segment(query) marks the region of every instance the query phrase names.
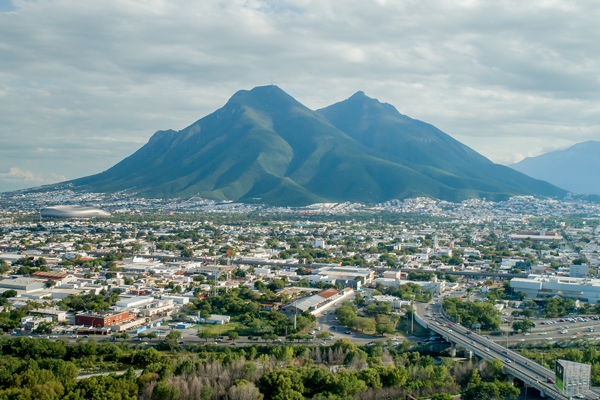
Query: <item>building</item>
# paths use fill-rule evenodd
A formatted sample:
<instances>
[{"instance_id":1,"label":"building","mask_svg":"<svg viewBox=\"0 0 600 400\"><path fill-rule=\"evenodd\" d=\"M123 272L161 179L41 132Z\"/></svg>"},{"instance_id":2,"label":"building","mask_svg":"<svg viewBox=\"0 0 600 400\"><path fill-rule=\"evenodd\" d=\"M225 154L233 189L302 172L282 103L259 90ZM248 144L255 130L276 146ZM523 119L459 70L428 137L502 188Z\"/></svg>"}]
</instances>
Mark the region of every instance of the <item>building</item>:
<instances>
[{"instance_id":1,"label":"building","mask_svg":"<svg viewBox=\"0 0 600 400\"><path fill-rule=\"evenodd\" d=\"M13 279L7 279L0 281L0 292L3 292L7 290L15 290L19 292L29 293L37 291L45 290L45 282L39 279L28 278L24 277L20 277Z\"/></svg>"},{"instance_id":2,"label":"building","mask_svg":"<svg viewBox=\"0 0 600 400\"><path fill-rule=\"evenodd\" d=\"M391 271L387 271L383 272L383 277L387 279L389 279L398 280L402 278L402 272L398 270L389 270Z\"/></svg>"},{"instance_id":3,"label":"building","mask_svg":"<svg viewBox=\"0 0 600 400\"><path fill-rule=\"evenodd\" d=\"M289 312L297 312L301 313L307 311L309 311L315 314L349 295L355 292L349 288L345 288L340 292L334 289L328 289L311 296L301 299L295 301L283 306L282 309Z\"/></svg>"},{"instance_id":4,"label":"building","mask_svg":"<svg viewBox=\"0 0 600 400\"><path fill-rule=\"evenodd\" d=\"M534 241L562 241L564 237L555 232L547 232L543 230L542 231L536 232L520 231L514 234L509 235L509 238L514 241L519 241L527 239Z\"/></svg>"},{"instance_id":5,"label":"building","mask_svg":"<svg viewBox=\"0 0 600 400\"><path fill-rule=\"evenodd\" d=\"M153 297L142 296L138 296L130 297L121 296L121 299L114 304L118 307L127 308L134 308L139 307L152 302L155 300Z\"/></svg>"},{"instance_id":6,"label":"building","mask_svg":"<svg viewBox=\"0 0 600 400\"><path fill-rule=\"evenodd\" d=\"M565 277L547 276L531 275L527 278L514 278L510 280L510 285L514 293L521 292L527 294L530 298L559 296L561 297L584 301L594 304L600 300L600 279L594 279Z\"/></svg>"},{"instance_id":7,"label":"building","mask_svg":"<svg viewBox=\"0 0 600 400\"><path fill-rule=\"evenodd\" d=\"M38 328L39 325L44 322L45 323L52 323L54 318L50 317L42 317L28 316L22 318L21 321L20 327L24 329L25 331L30 332Z\"/></svg>"},{"instance_id":8,"label":"building","mask_svg":"<svg viewBox=\"0 0 600 400\"><path fill-rule=\"evenodd\" d=\"M42 218L104 218L112 216L110 213L97 208L80 206L53 206L51 207L47 207L41 210L40 214Z\"/></svg>"},{"instance_id":9,"label":"building","mask_svg":"<svg viewBox=\"0 0 600 400\"><path fill-rule=\"evenodd\" d=\"M336 279L345 280L362 280L365 285L370 284L375 277L375 272L367 268L347 266L342 266L330 265L317 270L313 269L313 274L309 277L317 278L313 276L322 276L331 281L330 283L334 283Z\"/></svg>"},{"instance_id":10,"label":"building","mask_svg":"<svg viewBox=\"0 0 600 400\"><path fill-rule=\"evenodd\" d=\"M578 265L574 264L573 264L569 266L569 275L570 277L583 278L590 278L589 267L589 265L585 264Z\"/></svg>"},{"instance_id":11,"label":"building","mask_svg":"<svg viewBox=\"0 0 600 400\"><path fill-rule=\"evenodd\" d=\"M131 318L129 311L105 312L90 312L79 313L75 317L75 324L87 326L95 328L103 328L108 326L119 325L123 323L128 322Z\"/></svg>"},{"instance_id":12,"label":"building","mask_svg":"<svg viewBox=\"0 0 600 400\"><path fill-rule=\"evenodd\" d=\"M222 325L230 322L230 316L222 315L211 315L210 317L205 319L205 323Z\"/></svg>"},{"instance_id":13,"label":"building","mask_svg":"<svg viewBox=\"0 0 600 400\"><path fill-rule=\"evenodd\" d=\"M32 278L39 279L54 281L58 284L65 284L70 282L77 281L77 278L72 274L61 273L55 272L51 272L37 271L31 275Z\"/></svg>"}]
</instances>

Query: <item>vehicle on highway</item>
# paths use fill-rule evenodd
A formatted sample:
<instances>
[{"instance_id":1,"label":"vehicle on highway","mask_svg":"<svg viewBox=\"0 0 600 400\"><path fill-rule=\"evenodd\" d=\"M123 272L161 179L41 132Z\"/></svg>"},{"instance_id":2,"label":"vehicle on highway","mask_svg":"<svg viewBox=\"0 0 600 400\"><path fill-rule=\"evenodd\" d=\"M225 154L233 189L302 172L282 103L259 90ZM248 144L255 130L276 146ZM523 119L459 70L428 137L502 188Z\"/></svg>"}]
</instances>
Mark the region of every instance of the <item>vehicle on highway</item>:
<instances>
[{"instance_id":1,"label":"vehicle on highway","mask_svg":"<svg viewBox=\"0 0 600 400\"><path fill-rule=\"evenodd\" d=\"M524 333L524 336L529 336L530 334L531 333L528 332Z\"/></svg>"},{"instance_id":2,"label":"vehicle on highway","mask_svg":"<svg viewBox=\"0 0 600 400\"><path fill-rule=\"evenodd\" d=\"M509 363L513 363L512 362L509 358L505 358L505 362Z\"/></svg>"},{"instance_id":3,"label":"vehicle on highway","mask_svg":"<svg viewBox=\"0 0 600 400\"><path fill-rule=\"evenodd\" d=\"M489 348L488 349L487 347L483 349L485 350L483 351L490 352Z\"/></svg>"},{"instance_id":4,"label":"vehicle on highway","mask_svg":"<svg viewBox=\"0 0 600 400\"><path fill-rule=\"evenodd\" d=\"M351 331L347 331L344 333L348 334L351 334Z\"/></svg>"},{"instance_id":5,"label":"vehicle on highway","mask_svg":"<svg viewBox=\"0 0 600 400\"><path fill-rule=\"evenodd\" d=\"M521 342L524 342L526 340L522 338L517 341Z\"/></svg>"},{"instance_id":6,"label":"vehicle on highway","mask_svg":"<svg viewBox=\"0 0 600 400\"><path fill-rule=\"evenodd\" d=\"M449 329L446 331L451 332L452 332L452 329Z\"/></svg>"},{"instance_id":7,"label":"vehicle on highway","mask_svg":"<svg viewBox=\"0 0 600 400\"><path fill-rule=\"evenodd\" d=\"M318 344L321 346L327 345L326 344L326 342L323 341Z\"/></svg>"},{"instance_id":8,"label":"vehicle on highway","mask_svg":"<svg viewBox=\"0 0 600 400\"><path fill-rule=\"evenodd\" d=\"M554 339L551 337L546 338L547 341L550 341Z\"/></svg>"},{"instance_id":9,"label":"vehicle on highway","mask_svg":"<svg viewBox=\"0 0 600 400\"><path fill-rule=\"evenodd\" d=\"M554 379L553 379L549 377L547 378L547 382L554 384L555 383Z\"/></svg>"}]
</instances>

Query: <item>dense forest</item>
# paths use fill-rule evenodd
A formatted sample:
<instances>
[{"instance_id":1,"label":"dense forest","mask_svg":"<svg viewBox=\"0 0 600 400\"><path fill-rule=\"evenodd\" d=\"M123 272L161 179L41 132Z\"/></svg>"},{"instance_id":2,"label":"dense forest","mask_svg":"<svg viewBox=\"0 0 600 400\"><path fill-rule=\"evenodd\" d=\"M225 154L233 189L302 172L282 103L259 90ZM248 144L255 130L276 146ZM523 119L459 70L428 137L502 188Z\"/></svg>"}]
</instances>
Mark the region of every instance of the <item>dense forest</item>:
<instances>
[{"instance_id":1,"label":"dense forest","mask_svg":"<svg viewBox=\"0 0 600 400\"><path fill-rule=\"evenodd\" d=\"M0 340L0 398L10 400L46 399L163 400L255 399L278 400L311 398L318 399L400 399L409 394L416 397L449 400L449 394L463 393L469 399L478 398L478 393L495 393L497 398L509 396L515 398L520 391L504 381L501 362L457 363L448 358L442 358L437 364L426 348L415 348L415 343L407 342L395 347L385 347L381 341L372 346L361 347L344 339L329 347L275 345L246 347L199 345L180 346L175 340L167 340L157 343L155 347L130 346L124 343L105 341L98 344L93 340L72 345L57 341L5 337Z\"/></svg>"}]
</instances>

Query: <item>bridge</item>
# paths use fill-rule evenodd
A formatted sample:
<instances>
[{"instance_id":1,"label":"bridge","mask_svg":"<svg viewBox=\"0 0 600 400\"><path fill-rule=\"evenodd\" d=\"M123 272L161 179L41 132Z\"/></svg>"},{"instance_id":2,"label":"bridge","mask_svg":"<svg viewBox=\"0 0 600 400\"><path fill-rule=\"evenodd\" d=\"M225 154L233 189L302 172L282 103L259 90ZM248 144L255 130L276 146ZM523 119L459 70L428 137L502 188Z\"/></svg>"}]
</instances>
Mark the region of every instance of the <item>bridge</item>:
<instances>
[{"instance_id":1,"label":"bridge","mask_svg":"<svg viewBox=\"0 0 600 400\"><path fill-rule=\"evenodd\" d=\"M500 345L493 341L449 320L444 314L441 303L426 304L415 303L415 319L419 324L445 338L451 345L451 355L455 357L457 345L464 348L470 356L474 355L482 359L489 361L497 359L503 363L503 371L512 383L515 377L529 387L533 387L539 391L542 397L548 397L558 400L570 400L552 383L548 382L550 378L554 382L555 376L554 372L511 350ZM594 391L583 394L586 400L596 400L598 396Z\"/></svg>"}]
</instances>

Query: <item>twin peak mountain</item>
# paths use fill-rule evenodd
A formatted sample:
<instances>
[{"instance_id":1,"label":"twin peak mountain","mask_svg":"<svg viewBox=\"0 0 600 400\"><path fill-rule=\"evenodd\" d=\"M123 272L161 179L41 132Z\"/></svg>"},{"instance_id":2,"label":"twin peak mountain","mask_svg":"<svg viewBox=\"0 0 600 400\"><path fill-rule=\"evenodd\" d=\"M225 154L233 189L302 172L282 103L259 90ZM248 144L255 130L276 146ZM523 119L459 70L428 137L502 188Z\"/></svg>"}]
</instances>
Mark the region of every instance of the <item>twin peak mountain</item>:
<instances>
[{"instance_id":1,"label":"twin peak mountain","mask_svg":"<svg viewBox=\"0 0 600 400\"><path fill-rule=\"evenodd\" d=\"M105 172L69 182L77 191L110 192L132 189L141 196L166 198L171 197L189 198L195 196L217 200L229 200L287 206L299 206L323 202L357 202L371 204L389 200L422 196L455 201L472 198L502 199L512 195L565 196L564 190L493 162L431 125L400 114L393 106L368 97L360 91L348 99L316 111L310 110L276 86L264 86L237 92L223 107L180 131L157 131L142 148Z\"/></svg>"}]
</instances>

